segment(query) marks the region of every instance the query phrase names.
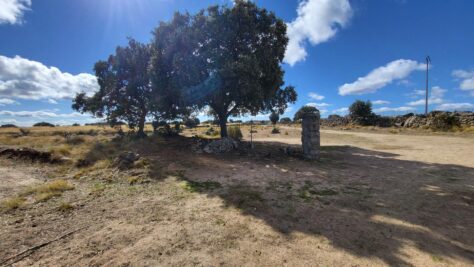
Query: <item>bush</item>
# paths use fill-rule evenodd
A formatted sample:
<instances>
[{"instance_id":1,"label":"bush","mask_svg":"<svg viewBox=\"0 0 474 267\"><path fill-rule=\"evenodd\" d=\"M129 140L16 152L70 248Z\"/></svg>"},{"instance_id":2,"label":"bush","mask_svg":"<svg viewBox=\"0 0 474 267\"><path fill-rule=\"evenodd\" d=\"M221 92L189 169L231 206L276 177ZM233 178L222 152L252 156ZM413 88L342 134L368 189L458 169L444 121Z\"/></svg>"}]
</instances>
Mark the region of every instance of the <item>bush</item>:
<instances>
[{"instance_id":1,"label":"bush","mask_svg":"<svg viewBox=\"0 0 474 267\"><path fill-rule=\"evenodd\" d=\"M71 125L74 127L77 127L81 125L79 123L75 123Z\"/></svg>"},{"instance_id":2,"label":"bush","mask_svg":"<svg viewBox=\"0 0 474 267\"><path fill-rule=\"evenodd\" d=\"M373 125L375 117L375 115L372 111L372 104L369 100L365 102L360 100L356 100L353 104L350 105L349 110L350 115L354 123L362 125Z\"/></svg>"},{"instance_id":3,"label":"bush","mask_svg":"<svg viewBox=\"0 0 474 267\"><path fill-rule=\"evenodd\" d=\"M184 120L184 125L188 128L194 128L198 126L200 124L200 120L197 118L188 118Z\"/></svg>"},{"instance_id":4,"label":"bush","mask_svg":"<svg viewBox=\"0 0 474 267\"><path fill-rule=\"evenodd\" d=\"M30 131L30 130L24 128L20 128L19 130L21 135L24 136L25 136L29 135Z\"/></svg>"},{"instance_id":5,"label":"bush","mask_svg":"<svg viewBox=\"0 0 474 267\"><path fill-rule=\"evenodd\" d=\"M231 138L239 140L243 137L241 130L238 126L232 126L228 128L228 136Z\"/></svg>"},{"instance_id":6,"label":"bush","mask_svg":"<svg viewBox=\"0 0 474 267\"><path fill-rule=\"evenodd\" d=\"M295 113L294 117L294 121L300 121L305 113L319 113L319 110L316 108L312 106L303 106Z\"/></svg>"},{"instance_id":7,"label":"bush","mask_svg":"<svg viewBox=\"0 0 474 267\"><path fill-rule=\"evenodd\" d=\"M275 127L273 128L271 133L274 134L279 134L280 132L279 128Z\"/></svg>"},{"instance_id":8,"label":"bush","mask_svg":"<svg viewBox=\"0 0 474 267\"><path fill-rule=\"evenodd\" d=\"M429 115L433 117L429 126L429 127L434 130L440 130L445 131L450 130L455 127L459 127L460 123L457 117L456 118L453 114L446 112L431 112L433 113Z\"/></svg>"},{"instance_id":9,"label":"bush","mask_svg":"<svg viewBox=\"0 0 474 267\"><path fill-rule=\"evenodd\" d=\"M292 121L289 117L285 117L280 119L280 123L284 124L288 124L292 122Z\"/></svg>"},{"instance_id":10,"label":"bush","mask_svg":"<svg viewBox=\"0 0 474 267\"><path fill-rule=\"evenodd\" d=\"M5 125L1 125L0 128L17 128L19 127L13 124L3 124Z\"/></svg>"},{"instance_id":11,"label":"bush","mask_svg":"<svg viewBox=\"0 0 474 267\"><path fill-rule=\"evenodd\" d=\"M47 122L38 122L40 123L36 123L32 126L35 127L54 127L56 126L52 124Z\"/></svg>"},{"instance_id":12,"label":"bush","mask_svg":"<svg viewBox=\"0 0 474 267\"><path fill-rule=\"evenodd\" d=\"M210 127L205 133L206 135L211 136L216 136L220 135L220 131L218 130L216 130L212 127Z\"/></svg>"}]
</instances>

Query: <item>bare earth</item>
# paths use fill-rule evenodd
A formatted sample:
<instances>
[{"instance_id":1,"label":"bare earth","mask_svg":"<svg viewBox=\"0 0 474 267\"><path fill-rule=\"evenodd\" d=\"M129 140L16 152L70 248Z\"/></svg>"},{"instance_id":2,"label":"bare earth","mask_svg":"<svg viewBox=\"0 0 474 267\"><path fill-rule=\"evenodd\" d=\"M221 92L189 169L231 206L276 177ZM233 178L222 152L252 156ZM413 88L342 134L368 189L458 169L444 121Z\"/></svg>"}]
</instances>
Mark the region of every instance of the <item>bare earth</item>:
<instances>
[{"instance_id":1,"label":"bare earth","mask_svg":"<svg viewBox=\"0 0 474 267\"><path fill-rule=\"evenodd\" d=\"M280 135L270 135L270 127L259 128L254 138L257 144L254 152L248 150L225 155L199 154L192 150L192 139L183 137L166 140L154 138L132 144L133 149L150 161L149 179L131 184L116 168L102 169L96 166L82 171L73 166L53 167L0 157L0 199L13 196L29 185L60 177L73 183L76 188L48 201L30 204L17 210L0 213L0 262L24 250L77 229L75 233L30 252L12 266L393 266L472 266L474 262L474 136L414 135L322 130L322 157L320 161L307 161L282 153L280 148L300 144L299 129L282 126ZM64 201L75 207L67 212L56 209ZM248 130L244 135L249 138Z\"/></svg>"}]
</instances>

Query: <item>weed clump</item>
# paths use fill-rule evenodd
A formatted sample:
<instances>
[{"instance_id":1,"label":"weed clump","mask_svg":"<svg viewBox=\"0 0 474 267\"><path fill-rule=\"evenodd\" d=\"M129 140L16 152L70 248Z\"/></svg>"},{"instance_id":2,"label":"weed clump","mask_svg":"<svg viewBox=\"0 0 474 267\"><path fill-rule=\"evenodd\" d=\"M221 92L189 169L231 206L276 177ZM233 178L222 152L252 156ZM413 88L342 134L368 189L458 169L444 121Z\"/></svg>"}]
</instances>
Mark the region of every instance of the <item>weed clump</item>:
<instances>
[{"instance_id":1,"label":"weed clump","mask_svg":"<svg viewBox=\"0 0 474 267\"><path fill-rule=\"evenodd\" d=\"M228 135L229 137L234 139L239 140L243 137L241 130L238 126L232 126L228 128Z\"/></svg>"},{"instance_id":2,"label":"weed clump","mask_svg":"<svg viewBox=\"0 0 474 267\"><path fill-rule=\"evenodd\" d=\"M219 182L211 181L200 182L187 180L180 183L180 187L181 187L187 191L192 192L200 192L213 190L221 187L221 185Z\"/></svg>"},{"instance_id":3,"label":"weed clump","mask_svg":"<svg viewBox=\"0 0 474 267\"><path fill-rule=\"evenodd\" d=\"M34 187L30 188L21 195L27 196L25 195L34 195L35 200L38 202L46 201L52 198L57 196L61 196L64 191L71 190L75 187L68 182L62 179L61 179L59 180L58 180L47 183Z\"/></svg>"},{"instance_id":4,"label":"weed clump","mask_svg":"<svg viewBox=\"0 0 474 267\"><path fill-rule=\"evenodd\" d=\"M7 212L8 211L17 209L23 206L26 200L24 197L13 197L15 198L10 198L6 199L1 202L0 203L0 210L3 211Z\"/></svg>"}]
</instances>

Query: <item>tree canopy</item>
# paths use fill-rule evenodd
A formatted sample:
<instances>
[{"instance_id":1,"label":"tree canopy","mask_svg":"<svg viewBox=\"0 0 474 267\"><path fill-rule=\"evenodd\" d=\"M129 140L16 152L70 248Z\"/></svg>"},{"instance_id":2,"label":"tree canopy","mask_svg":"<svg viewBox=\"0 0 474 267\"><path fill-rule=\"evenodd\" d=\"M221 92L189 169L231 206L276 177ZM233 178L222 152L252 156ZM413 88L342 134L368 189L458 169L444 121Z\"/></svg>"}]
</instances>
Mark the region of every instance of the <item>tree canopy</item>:
<instances>
[{"instance_id":1,"label":"tree canopy","mask_svg":"<svg viewBox=\"0 0 474 267\"><path fill-rule=\"evenodd\" d=\"M149 114L153 106L151 85L148 70L151 54L149 45L142 44L132 39L130 39L127 47L117 47L116 51L114 55L110 55L107 61L98 61L94 67L100 90L90 97L86 96L84 93L78 94L74 100L72 108L83 113L88 111L98 118L106 117L107 121L112 125L124 120L132 128L138 127L138 135L144 135L144 129L146 118Z\"/></svg>"},{"instance_id":2,"label":"tree canopy","mask_svg":"<svg viewBox=\"0 0 474 267\"><path fill-rule=\"evenodd\" d=\"M303 106L295 113L293 121L294 119L295 123L296 121L300 121L305 113L319 113L319 111L316 107L312 106Z\"/></svg>"},{"instance_id":3,"label":"tree canopy","mask_svg":"<svg viewBox=\"0 0 474 267\"><path fill-rule=\"evenodd\" d=\"M258 7L250 1L237 0L232 7L222 6L212 6L193 15L176 13L169 22L161 22L153 32L153 39L149 45L139 43L131 38L127 47L118 47L114 55L110 56L107 61L98 61L94 68L100 88L93 96L78 94L74 100L73 108L83 113L88 111L97 117L105 117L110 124L125 121L132 128L138 127L138 133L142 135L147 117L153 117L157 121L185 120L200 110L209 108L210 112L219 121L221 137L227 137L227 120L229 116L255 115L265 112L283 113L289 104L296 101L297 95L292 85L284 87L284 72L281 67L288 41L286 34L286 24L273 13Z\"/></svg>"},{"instance_id":4,"label":"tree canopy","mask_svg":"<svg viewBox=\"0 0 474 267\"><path fill-rule=\"evenodd\" d=\"M351 104L349 108L349 111L350 115L354 121L362 125L369 125L375 115L372 111L372 104L369 100L365 102L360 100L357 100Z\"/></svg>"},{"instance_id":5,"label":"tree canopy","mask_svg":"<svg viewBox=\"0 0 474 267\"><path fill-rule=\"evenodd\" d=\"M191 17L187 15L175 15L173 21L165 25L184 29L171 38L174 50L171 54L173 64L172 68L177 81L173 83L178 85L177 93L187 100L187 106L199 108L210 107L212 114L218 119L221 129L221 137L227 136L227 129L226 125L228 117L249 114L255 115L260 112L274 111L283 113L288 103L296 101L296 93L293 87L282 88L283 84L283 72L281 65L288 40L286 33L286 24L272 13L258 7L253 3L245 1L237 1L233 7L212 6ZM154 31L155 47L165 47L160 45L162 32L158 29ZM158 59L152 66L153 71L160 73L161 64ZM187 32L184 37L181 32ZM195 83L187 86L191 82Z\"/></svg>"}]
</instances>

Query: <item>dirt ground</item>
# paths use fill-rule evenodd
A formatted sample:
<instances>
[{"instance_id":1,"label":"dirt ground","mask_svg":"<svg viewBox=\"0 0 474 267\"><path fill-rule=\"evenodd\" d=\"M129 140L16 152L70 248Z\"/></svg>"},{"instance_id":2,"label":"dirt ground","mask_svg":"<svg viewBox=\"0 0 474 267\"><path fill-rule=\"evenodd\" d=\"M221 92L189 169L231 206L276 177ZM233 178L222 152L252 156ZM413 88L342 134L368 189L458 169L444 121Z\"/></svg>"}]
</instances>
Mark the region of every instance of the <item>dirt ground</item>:
<instances>
[{"instance_id":1,"label":"dirt ground","mask_svg":"<svg viewBox=\"0 0 474 267\"><path fill-rule=\"evenodd\" d=\"M63 179L74 185L74 189L45 201L28 200L21 207L0 212L0 265L31 266L406 266L473 266L474 259L474 135L389 133L384 131L346 131L323 128L321 135L322 150L320 161L309 161L283 153L283 148L290 147L297 151L300 143L298 127L280 126L281 134L271 135L271 126L257 126L252 138L256 145L253 150L247 148L250 134L247 128L243 129L245 141L237 152L223 155L211 155L194 151L195 139L188 137L150 137L144 140L111 141L112 136L105 133L86 137L83 144L67 145L64 136L45 139L44 135L0 139L0 145L33 145L38 148L71 150L68 155L73 159L94 159L92 165L78 167L72 163L59 165L35 163L14 159L0 158L0 201L15 197L28 188L57 179ZM121 171L114 167L114 157L121 150L137 152L144 160L129 170ZM206 129L185 130L184 136L200 135Z\"/></svg>"}]
</instances>

